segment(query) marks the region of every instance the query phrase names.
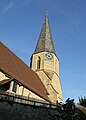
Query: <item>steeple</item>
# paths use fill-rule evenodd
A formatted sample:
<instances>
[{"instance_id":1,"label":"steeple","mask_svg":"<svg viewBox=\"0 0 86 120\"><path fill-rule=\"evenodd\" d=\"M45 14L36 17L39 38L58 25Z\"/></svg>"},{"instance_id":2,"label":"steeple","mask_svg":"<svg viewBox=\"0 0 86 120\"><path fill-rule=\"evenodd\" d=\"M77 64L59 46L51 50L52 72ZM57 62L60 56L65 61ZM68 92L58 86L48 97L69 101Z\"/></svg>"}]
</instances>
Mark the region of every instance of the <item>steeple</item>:
<instances>
[{"instance_id":1,"label":"steeple","mask_svg":"<svg viewBox=\"0 0 86 120\"><path fill-rule=\"evenodd\" d=\"M62 102L62 91L59 74L59 60L55 52L53 41L51 33L50 28L48 17L48 12L46 12L45 18L40 34L37 45L36 46L34 53L32 54L30 66L32 69L33 70L36 72L43 83L48 92L48 96L52 103L53 102L57 102L55 101Z\"/></svg>"},{"instance_id":2,"label":"steeple","mask_svg":"<svg viewBox=\"0 0 86 120\"><path fill-rule=\"evenodd\" d=\"M50 28L49 22L48 19L48 12L46 12L45 19L43 26L41 30L40 36L39 37L38 42L35 49L34 53L43 52L50 52L55 54L55 50L53 42L51 33Z\"/></svg>"}]
</instances>

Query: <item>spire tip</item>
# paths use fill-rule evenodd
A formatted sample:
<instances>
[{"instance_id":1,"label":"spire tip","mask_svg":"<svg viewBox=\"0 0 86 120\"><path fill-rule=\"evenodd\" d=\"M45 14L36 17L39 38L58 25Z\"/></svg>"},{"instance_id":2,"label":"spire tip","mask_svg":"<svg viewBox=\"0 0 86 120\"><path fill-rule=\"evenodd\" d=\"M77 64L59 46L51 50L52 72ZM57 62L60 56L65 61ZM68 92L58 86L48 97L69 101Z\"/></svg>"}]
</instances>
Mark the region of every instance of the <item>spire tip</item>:
<instances>
[{"instance_id":1,"label":"spire tip","mask_svg":"<svg viewBox=\"0 0 86 120\"><path fill-rule=\"evenodd\" d=\"M46 17L48 17L48 11L46 9Z\"/></svg>"}]
</instances>

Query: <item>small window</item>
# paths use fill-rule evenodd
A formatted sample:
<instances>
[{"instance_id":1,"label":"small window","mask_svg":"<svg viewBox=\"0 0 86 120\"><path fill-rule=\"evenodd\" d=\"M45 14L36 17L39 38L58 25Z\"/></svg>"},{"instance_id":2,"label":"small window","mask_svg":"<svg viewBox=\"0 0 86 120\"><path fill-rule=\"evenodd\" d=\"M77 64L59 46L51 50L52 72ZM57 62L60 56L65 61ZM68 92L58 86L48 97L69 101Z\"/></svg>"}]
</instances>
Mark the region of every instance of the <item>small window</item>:
<instances>
[{"instance_id":1,"label":"small window","mask_svg":"<svg viewBox=\"0 0 86 120\"><path fill-rule=\"evenodd\" d=\"M16 93L17 89L17 83L15 82L13 83L13 87L12 91Z\"/></svg>"},{"instance_id":2,"label":"small window","mask_svg":"<svg viewBox=\"0 0 86 120\"><path fill-rule=\"evenodd\" d=\"M38 57L37 64L37 69L40 69L41 59L42 58Z\"/></svg>"}]
</instances>

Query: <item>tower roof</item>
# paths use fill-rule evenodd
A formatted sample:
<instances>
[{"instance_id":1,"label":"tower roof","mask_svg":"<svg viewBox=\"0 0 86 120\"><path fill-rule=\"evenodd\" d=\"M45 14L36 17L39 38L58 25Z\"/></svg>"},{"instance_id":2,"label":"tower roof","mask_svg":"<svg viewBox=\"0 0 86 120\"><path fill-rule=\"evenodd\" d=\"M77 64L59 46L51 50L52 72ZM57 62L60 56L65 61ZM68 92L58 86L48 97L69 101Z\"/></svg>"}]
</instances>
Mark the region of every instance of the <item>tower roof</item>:
<instances>
[{"instance_id":1,"label":"tower roof","mask_svg":"<svg viewBox=\"0 0 86 120\"><path fill-rule=\"evenodd\" d=\"M42 27L38 41L38 42L35 49L34 53L42 52L46 51L47 52L51 52L55 54L55 50L52 38L50 27L48 19L48 14L46 11L45 20L43 24L43 27Z\"/></svg>"}]
</instances>

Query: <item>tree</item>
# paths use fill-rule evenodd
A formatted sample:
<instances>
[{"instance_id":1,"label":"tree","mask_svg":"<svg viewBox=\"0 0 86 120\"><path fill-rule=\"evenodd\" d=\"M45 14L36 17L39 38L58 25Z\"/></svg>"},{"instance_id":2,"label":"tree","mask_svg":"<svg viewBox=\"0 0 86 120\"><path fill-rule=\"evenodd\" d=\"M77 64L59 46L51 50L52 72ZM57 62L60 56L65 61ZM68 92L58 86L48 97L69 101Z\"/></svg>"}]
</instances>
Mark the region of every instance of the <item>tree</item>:
<instances>
[{"instance_id":1,"label":"tree","mask_svg":"<svg viewBox=\"0 0 86 120\"><path fill-rule=\"evenodd\" d=\"M86 96L82 97L79 97L79 103L78 104L83 106L86 107Z\"/></svg>"},{"instance_id":2,"label":"tree","mask_svg":"<svg viewBox=\"0 0 86 120\"><path fill-rule=\"evenodd\" d=\"M81 120L80 117L79 112L76 108L76 106L74 100L75 99L72 99L68 98L65 102L65 104L61 104L59 108L57 108L57 113L56 113L52 115L50 115L49 120Z\"/></svg>"},{"instance_id":3,"label":"tree","mask_svg":"<svg viewBox=\"0 0 86 120\"><path fill-rule=\"evenodd\" d=\"M63 114L62 118L64 118L61 120L80 120L80 117L78 112L75 106L74 99L69 100L71 99L69 98L68 98L63 106Z\"/></svg>"}]
</instances>

